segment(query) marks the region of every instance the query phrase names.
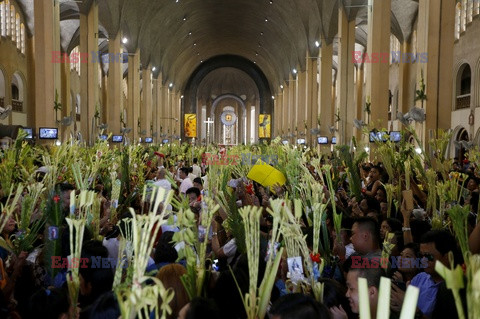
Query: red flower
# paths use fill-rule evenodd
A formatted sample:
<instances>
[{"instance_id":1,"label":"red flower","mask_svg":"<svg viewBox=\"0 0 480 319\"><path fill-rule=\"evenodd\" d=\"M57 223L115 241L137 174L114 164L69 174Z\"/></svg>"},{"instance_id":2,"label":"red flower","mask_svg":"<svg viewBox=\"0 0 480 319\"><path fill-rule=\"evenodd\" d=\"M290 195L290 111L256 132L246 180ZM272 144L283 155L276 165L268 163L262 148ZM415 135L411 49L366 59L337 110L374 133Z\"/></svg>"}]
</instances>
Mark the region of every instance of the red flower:
<instances>
[{"instance_id":1,"label":"red flower","mask_svg":"<svg viewBox=\"0 0 480 319\"><path fill-rule=\"evenodd\" d=\"M53 198L53 200L56 204L57 203L60 201L60 196L59 195L55 195Z\"/></svg>"},{"instance_id":2,"label":"red flower","mask_svg":"<svg viewBox=\"0 0 480 319\"><path fill-rule=\"evenodd\" d=\"M255 194L254 193L253 188L253 184L247 184L245 188L246 188L246 192L251 195Z\"/></svg>"},{"instance_id":3,"label":"red flower","mask_svg":"<svg viewBox=\"0 0 480 319\"><path fill-rule=\"evenodd\" d=\"M319 253L316 254L310 253L310 255L312 262L321 263L321 257Z\"/></svg>"}]
</instances>

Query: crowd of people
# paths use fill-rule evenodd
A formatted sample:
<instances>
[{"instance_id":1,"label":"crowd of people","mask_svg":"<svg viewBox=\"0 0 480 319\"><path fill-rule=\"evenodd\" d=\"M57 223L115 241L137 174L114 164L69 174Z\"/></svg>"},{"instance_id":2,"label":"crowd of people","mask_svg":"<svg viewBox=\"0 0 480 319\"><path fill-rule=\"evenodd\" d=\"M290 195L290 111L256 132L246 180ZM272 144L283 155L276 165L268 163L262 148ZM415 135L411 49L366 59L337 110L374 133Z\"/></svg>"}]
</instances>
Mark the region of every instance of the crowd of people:
<instances>
[{"instance_id":1,"label":"crowd of people","mask_svg":"<svg viewBox=\"0 0 480 319\"><path fill-rule=\"evenodd\" d=\"M434 270L437 260L450 268L451 254L455 264L463 264L463 258L452 230L448 225L442 229L432 229L431 212L427 212L426 191L416 185L415 175L411 178L414 202L413 210L404 199L395 205L388 202L385 186L389 176L382 163L365 160L357 167L361 182L361 195L354 195L348 178L339 179L335 189L334 199L337 212L342 212L341 231L335 232L332 204L328 204L326 212L327 241L332 256L320 256L325 259L333 260L317 280L323 284L323 300L318 300L308 290L292 290L292 273L303 269L289 265L291 256L284 255L278 269L267 313L269 318L357 318L359 311L359 295L358 278L366 278L368 285L368 296L372 317L376 317L381 276L391 278L390 318L399 317L407 287L411 285L420 289L415 317L420 318L454 318L458 317L454 299L443 278ZM86 229L84 235L79 267L80 283L78 304L72 304L67 287L67 278L71 267L70 234L65 218L71 213L70 200L72 192L78 192L78 187L66 182L56 184L54 201L60 205L63 221L58 229L43 223L29 250L13 249L12 241L19 236L18 227L22 204L21 200L1 231L0 242L0 318L119 318L121 314L116 294L112 290L117 259L122 252L119 244L131 215L130 206L138 215L142 211L141 190L132 195L129 207L119 207L116 220L111 216L112 198L99 180L91 188L97 193L95 200L101 203L99 227L101 238L96 238ZM242 295L248 292L250 276L248 258L232 228L226 221L231 213L222 205L208 229L201 225L200 220L207 207L204 200L206 196L216 199L216 190L208 186L210 167L200 158L181 159L157 152L145 159L144 178L146 186L174 190L177 202L187 202L197 221L196 233L199 242L207 241L208 264L204 267L210 271L201 297L190 298L181 279L187 272L186 262L182 257L182 244L171 239L180 229L177 218L178 206L169 204L166 209L168 222L162 225L150 255L146 271L156 277L167 287L176 293L169 305L172 311L166 318L247 318ZM258 282L262 280L272 227L272 217L269 211L271 200L288 196L287 187L289 183L267 187L244 176L232 174L227 183L231 198L238 208L253 205L263 208L260 224L261 237ZM473 254L480 252L480 227L477 223L480 178L475 175L474 163L456 161L450 171L464 172L469 179L460 181L460 201L454 205L469 206L468 227L470 249ZM313 227L309 226L307 206L299 220L309 248L313 252ZM324 173L307 163L306 167L316 182L325 180ZM50 241L56 241L60 248L56 261L48 251ZM43 204L39 202L35 207L30 228L35 228L35 216L41 213ZM386 243L391 244L387 265L381 265ZM41 168L36 170L36 180L40 182L49 171ZM334 166L331 173L338 175L345 175L345 167ZM7 206L10 199L4 195L2 204ZM132 193L136 186L134 180L131 186ZM327 186L323 191L330 196ZM53 273L49 267L57 267Z\"/></svg>"}]
</instances>

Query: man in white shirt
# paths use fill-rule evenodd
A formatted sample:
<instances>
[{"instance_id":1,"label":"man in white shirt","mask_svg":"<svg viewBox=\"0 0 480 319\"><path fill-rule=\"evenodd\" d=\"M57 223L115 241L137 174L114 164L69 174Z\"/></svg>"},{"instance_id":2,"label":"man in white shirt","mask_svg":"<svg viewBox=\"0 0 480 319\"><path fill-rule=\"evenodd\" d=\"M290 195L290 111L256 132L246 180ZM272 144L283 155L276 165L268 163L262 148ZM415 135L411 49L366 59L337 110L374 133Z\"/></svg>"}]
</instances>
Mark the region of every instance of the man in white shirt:
<instances>
[{"instance_id":1,"label":"man in white shirt","mask_svg":"<svg viewBox=\"0 0 480 319\"><path fill-rule=\"evenodd\" d=\"M157 173L157 179L153 184L156 186L161 187L168 191L171 190L171 183L166 179L166 175L167 173L165 168L160 168Z\"/></svg>"},{"instance_id":2,"label":"man in white shirt","mask_svg":"<svg viewBox=\"0 0 480 319\"><path fill-rule=\"evenodd\" d=\"M201 169L199 165L198 164L198 160L197 158L193 158L192 173L196 177L201 177Z\"/></svg>"},{"instance_id":3,"label":"man in white shirt","mask_svg":"<svg viewBox=\"0 0 480 319\"><path fill-rule=\"evenodd\" d=\"M193 182L188 177L189 169L186 167L181 167L179 172L179 176L182 181L180 185L179 190L181 194L185 195L187 190L192 187L193 187Z\"/></svg>"}]
</instances>

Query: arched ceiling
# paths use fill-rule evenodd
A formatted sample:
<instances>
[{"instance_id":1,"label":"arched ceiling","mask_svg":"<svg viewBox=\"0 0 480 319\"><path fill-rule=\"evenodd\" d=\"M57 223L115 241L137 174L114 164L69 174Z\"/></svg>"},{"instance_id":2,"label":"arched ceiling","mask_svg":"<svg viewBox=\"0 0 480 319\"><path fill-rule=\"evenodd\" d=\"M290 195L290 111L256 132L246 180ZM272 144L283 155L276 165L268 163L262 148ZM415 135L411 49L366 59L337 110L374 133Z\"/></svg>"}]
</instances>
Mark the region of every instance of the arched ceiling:
<instances>
[{"instance_id":1,"label":"arched ceiling","mask_svg":"<svg viewBox=\"0 0 480 319\"><path fill-rule=\"evenodd\" d=\"M358 25L356 37L359 44L366 45L367 0L102 0L97 2L99 6L99 43L103 43L109 37L113 37L120 32L129 40L125 46L130 53L140 49L142 66L156 66L155 78L161 71L163 82L174 82L176 87L184 87L192 73L201 63L215 56L228 55L238 55L255 62L266 76L272 88L276 88L287 79L293 68L304 69L306 52L311 56L319 53L314 41L323 39L328 43L332 43L337 32L339 6L343 6L347 13L347 17ZM79 42L79 12L87 12L95 0L59 0L60 10L62 50L70 52ZM392 33L402 42L410 37L418 9L418 0L392 0ZM34 34L33 0L17 0L23 11L30 34Z\"/></svg>"},{"instance_id":2,"label":"arched ceiling","mask_svg":"<svg viewBox=\"0 0 480 319\"><path fill-rule=\"evenodd\" d=\"M236 68L228 67L222 67L210 72L200 83L197 90L197 99L205 101L212 100L219 96L226 94L234 94L240 97L244 100L254 100L259 97L258 89L256 84L248 74Z\"/></svg>"}]
</instances>

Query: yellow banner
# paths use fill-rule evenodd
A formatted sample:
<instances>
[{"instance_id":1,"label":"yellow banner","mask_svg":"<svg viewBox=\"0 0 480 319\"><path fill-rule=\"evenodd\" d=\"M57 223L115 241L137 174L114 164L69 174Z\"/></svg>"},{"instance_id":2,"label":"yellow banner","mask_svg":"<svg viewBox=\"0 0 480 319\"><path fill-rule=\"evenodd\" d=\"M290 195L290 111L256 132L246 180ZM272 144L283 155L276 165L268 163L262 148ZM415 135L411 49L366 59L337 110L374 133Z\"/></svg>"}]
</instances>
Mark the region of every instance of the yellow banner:
<instances>
[{"instance_id":1,"label":"yellow banner","mask_svg":"<svg viewBox=\"0 0 480 319\"><path fill-rule=\"evenodd\" d=\"M196 122L197 124L196 114L185 114L184 117L184 133L186 137L195 138L197 137L197 133Z\"/></svg>"},{"instance_id":2,"label":"yellow banner","mask_svg":"<svg viewBox=\"0 0 480 319\"><path fill-rule=\"evenodd\" d=\"M259 114L259 138L270 138L271 136L271 132L270 134L271 128L271 118L270 114Z\"/></svg>"}]
</instances>

